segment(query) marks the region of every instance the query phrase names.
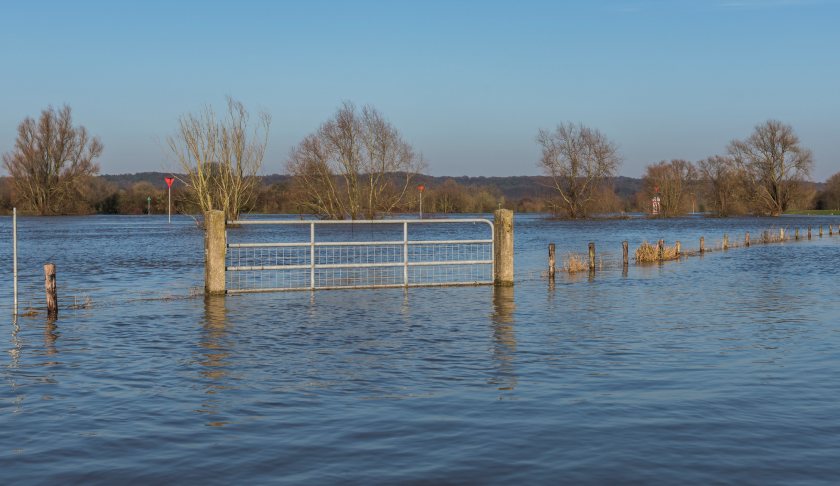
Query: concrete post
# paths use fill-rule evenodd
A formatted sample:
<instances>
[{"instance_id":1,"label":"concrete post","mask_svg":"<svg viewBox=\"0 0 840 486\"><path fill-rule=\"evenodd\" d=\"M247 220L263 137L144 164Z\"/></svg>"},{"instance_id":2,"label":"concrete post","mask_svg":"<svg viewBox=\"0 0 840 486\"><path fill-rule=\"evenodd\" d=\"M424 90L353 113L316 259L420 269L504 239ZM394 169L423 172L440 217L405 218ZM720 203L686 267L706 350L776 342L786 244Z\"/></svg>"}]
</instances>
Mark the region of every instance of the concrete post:
<instances>
[{"instance_id":1,"label":"concrete post","mask_svg":"<svg viewBox=\"0 0 840 486\"><path fill-rule=\"evenodd\" d=\"M512 286L514 283L514 248L513 211L506 209L499 209L494 212L494 284L497 286Z\"/></svg>"},{"instance_id":2,"label":"concrete post","mask_svg":"<svg viewBox=\"0 0 840 486\"><path fill-rule=\"evenodd\" d=\"M226 249L225 216L223 211L219 210L206 211L204 216L205 230L205 293L209 295L225 293L225 259Z\"/></svg>"}]
</instances>

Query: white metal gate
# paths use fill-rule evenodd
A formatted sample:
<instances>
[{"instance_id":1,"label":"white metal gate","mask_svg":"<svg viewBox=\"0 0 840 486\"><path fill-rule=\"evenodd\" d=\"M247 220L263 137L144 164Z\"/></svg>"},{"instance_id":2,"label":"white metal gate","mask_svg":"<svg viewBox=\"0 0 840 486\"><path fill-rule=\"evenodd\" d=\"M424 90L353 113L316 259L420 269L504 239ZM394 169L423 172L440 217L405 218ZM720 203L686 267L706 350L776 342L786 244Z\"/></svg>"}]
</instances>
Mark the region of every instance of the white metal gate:
<instances>
[{"instance_id":1,"label":"white metal gate","mask_svg":"<svg viewBox=\"0 0 840 486\"><path fill-rule=\"evenodd\" d=\"M417 220L398 220L313 221L287 220L246 220L228 221L228 226L269 225L283 227L283 234L250 235L252 239L263 237L284 241L258 241L228 242L226 254L226 288L228 293L299 290L493 284L493 223L486 219L437 219ZM440 236L461 237L444 239Z\"/></svg>"}]
</instances>

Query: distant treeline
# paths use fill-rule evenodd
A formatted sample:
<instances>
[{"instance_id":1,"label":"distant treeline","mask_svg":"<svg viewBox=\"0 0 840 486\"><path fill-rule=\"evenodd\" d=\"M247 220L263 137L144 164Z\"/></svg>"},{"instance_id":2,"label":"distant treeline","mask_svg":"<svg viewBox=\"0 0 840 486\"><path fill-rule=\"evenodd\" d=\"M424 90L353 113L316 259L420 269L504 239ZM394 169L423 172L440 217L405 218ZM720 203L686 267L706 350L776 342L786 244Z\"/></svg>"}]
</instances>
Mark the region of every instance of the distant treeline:
<instances>
[{"instance_id":1,"label":"distant treeline","mask_svg":"<svg viewBox=\"0 0 840 486\"><path fill-rule=\"evenodd\" d=\"M479 213L502 207L522 212L549 212L557 217L573 219L642 211L666 217L697 211L720 216L747 214L778 216L790 210L840 209L840 172L821 185L809 181L814 162L812 152L801 143L792 126L772 119L758 124L747 138L730 140L725 152L695 162L676 158L648 164L641 179L617 176L623 158L616 144L598 129L571 122L560 123L553 129L539 129L535 142L541 147L541 176L488 177L434 177L423 174L427 161L375 107L343 102L334 115L295 145L282 169L287 175L261 176L272 117L263 111L253 118L242 103L228 97L226 113L220 117L208 105L202 112L185 114L178 119L178 130L166 139L180 174L153 172L123 175L99 175L98 160L105 146L83 126L73 125L70 106L43 109L39 118L26 117L20 124L14 148L1 156L8 177L0 178L0 211L7 212L13 207L30 214L161 214L167 212L166 176L175 176L171 203L174 213L197 214L211 210L223 210L227 219L236 219L241 212L310 214L329 219L371 219L394 213L418 212L422 203L423 213Z\"/></svg>"},{"instance_id":2,"label":"distant treeline","mask_svg":"<svg viewBox=\"0 0 840 486\"><path fill-rule=\"evenodd\" d=\"M477 177L438 177L420 174L416 176L416 185L424 185L423 210L427 213L473 213L490 212L500 206L522 212L555 212L554 195L549 178L544 176ZM167 210L167 189L164 178L173 174L160 172L142 172L131 174L89 176L77 181L77 196L60 213L65 214L121 214L134 215L145 214L150 207L152 214L165 214ZM623 212L650 212L651 187L658 182L650 178L621 177L610 178L595 198L591 214L615 214ZM299 203L291 176L273 174L258 177L256 196L248 211L255 213L307 213ZM835 175L825 183L805 183L790 209L840 209L840 176ZM675 215L693 211L704 212L714 210L713 192L696 182L685 194ZM196 214L200 212L187 195L182 176L177 175L172 190L173 213ZM9 177L0 177L0 211L7 213L16 205L25 212L16 199L13 186ZM398 208L398 212L415 212L419 210L419 190L414 193ZM748 207L736 207L732 214L746 214L750 212Z\"/></svg>"}]
</instances>

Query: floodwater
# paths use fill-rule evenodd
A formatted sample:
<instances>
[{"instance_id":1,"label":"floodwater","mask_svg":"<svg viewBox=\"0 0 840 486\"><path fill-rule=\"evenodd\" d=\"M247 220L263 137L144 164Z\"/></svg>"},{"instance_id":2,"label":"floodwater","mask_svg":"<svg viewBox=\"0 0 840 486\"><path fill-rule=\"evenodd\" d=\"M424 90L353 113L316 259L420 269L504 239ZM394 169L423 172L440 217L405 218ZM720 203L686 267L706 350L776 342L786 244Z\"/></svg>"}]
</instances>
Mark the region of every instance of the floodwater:
<instances>
[{"instance_id":1,"label":"floodwater","mask_svg":"<svg viewBox=\"0 0 840 486\"><path fill-rule=\"evenodd\" d=\"M666 483L835 483L840 475L840 265L840 236L816 236L819 224L840 224L840 218L806 217L555 222L538 215L516 215L516 284L513 288L465 287L266 293L206 299L193 291L202 285L202 234L189 218L132 217L20 218L21 311L38 314L11 319L10 218L2 218L0 254L2 287L0 337L0 483L351 483L484 483L495 484L647 482ZM621 267L620 241L629 239L631 251L643 240L681 240L685 250L694 249L701 234L711 249L727 232L734 243L750 230L754 242L765 228L801 228L803 238L807 225L813 226L813 240L730 249L661 265ZM558 275L552 287L544 276L547 243L556 242L559 261L570 251L582 253L593 240L604 266L594 275ZM57 263L61 312L53 323L43 316L43 262Z\"/></svg>"}]
</instances>

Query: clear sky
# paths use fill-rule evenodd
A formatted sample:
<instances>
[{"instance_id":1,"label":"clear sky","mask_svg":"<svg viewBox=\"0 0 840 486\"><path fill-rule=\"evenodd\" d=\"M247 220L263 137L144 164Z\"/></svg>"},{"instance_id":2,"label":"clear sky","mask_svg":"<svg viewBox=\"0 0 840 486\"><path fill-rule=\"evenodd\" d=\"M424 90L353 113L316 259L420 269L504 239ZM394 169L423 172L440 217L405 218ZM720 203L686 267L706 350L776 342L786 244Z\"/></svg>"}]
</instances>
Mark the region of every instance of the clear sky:
<instances>
[{"instance_id":1,"label":"clear sky","mask_svg":"<svg viewBox=\"0 0 840 486\"><path fill-rule=\"evenodd\" d=\"M282 172L289 149L331 116L343 100L376 106L428 160L428 172L435 175L527 175L539 173L536 132L568 120L598 128L617 144L624 159L621 174L640 177L646 164L672 158L698 159L724 151L730 139L747 137L757 123L773 117L791 124L815 156L814 180L823 180L840 169L840 0L748 0L414 1L76 1L0 0L0 152L10 151L18 122L50 105L70 104L76 121L101 138L106 148L100 161L103 174L170 169L164 138L174 132L178 116L210 104L221 109L228 94L255 110L264 109L274 117L264 173Z\"/></svg>"}]
</instances>

